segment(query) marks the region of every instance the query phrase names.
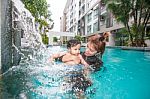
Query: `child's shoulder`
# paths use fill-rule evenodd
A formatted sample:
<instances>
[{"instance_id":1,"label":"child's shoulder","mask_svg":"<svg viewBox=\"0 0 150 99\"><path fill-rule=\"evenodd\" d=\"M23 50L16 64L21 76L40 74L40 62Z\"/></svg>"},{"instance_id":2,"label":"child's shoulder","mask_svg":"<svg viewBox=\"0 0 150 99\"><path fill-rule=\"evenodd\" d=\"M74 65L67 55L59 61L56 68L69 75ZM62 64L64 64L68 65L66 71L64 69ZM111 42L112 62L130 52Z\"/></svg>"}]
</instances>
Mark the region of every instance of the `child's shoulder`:
<instances>
[{"instance_id":1,"label":"child's shoulder","mask_svg":"<svg viewBox=\"0 0 150 99\"><path fill-rule=\"evenodd\" d=\"M68 53L69 52L63 51L65 52L61 52L58 54L63 55L64 55Z\"/></svg>"},{"instance_id":2,"label":"child's shoulder","mask_svg":"<svg viewBox=\"0 0 150 99\"><path fill-rule=\"evenodd\" d=\"M82 58L82 55L80 54L77 56L80 58Z\"/></svg>"}]
</instances>

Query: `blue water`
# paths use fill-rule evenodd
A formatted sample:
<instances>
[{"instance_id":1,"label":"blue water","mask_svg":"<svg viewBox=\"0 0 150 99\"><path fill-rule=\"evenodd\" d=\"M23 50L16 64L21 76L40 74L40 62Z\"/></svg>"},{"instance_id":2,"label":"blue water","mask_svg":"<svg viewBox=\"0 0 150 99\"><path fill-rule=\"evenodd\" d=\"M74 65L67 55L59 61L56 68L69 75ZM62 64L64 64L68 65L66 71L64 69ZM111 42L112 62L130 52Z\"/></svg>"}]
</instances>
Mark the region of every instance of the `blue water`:
<instances>
[{"instance_id":1,"label":"blue water","mask_svg":"<svg viewBox=\"0 0 150 99\"><path fill-rule=\"evenodd\" d=\"M92 86L87 88L84 98L93 99L150 99L150 52L130 51L123 50L117 49L106 49L103 58L104 65L102 69L99 71L90 74L89 77L93 84ZM59 63L54 65L45 63L45 62L49 55L49 51L44 53L43 52L43 56L40 56L40 58L32 60L24 61L23 60L19 66L15 66L9 70L9 71L2 75L1 76L2 80L0 82L0 94L4 99L9 98L18 98L37 99L70 99L75 98L74 94L70 94L70 89L63 86L62 85L66 85L69 83L65 82L70 71L81 71L82 67L82 65L78 65L73 67L62 66L61 67ZM55 50L49 49L51 53Z\"/></svg>"},{"instance_id":2,"label":"blue water","mask_svg":"<svg viewBox=\"0 0 150 99\"><path fill-rule=\"evenodd\" d=\"M106 70L105 71L100 73L98 72L93 74L92 76L95 83L96 93L93 97L93 99L150 99L150 56L150 52L129 51L128 51L117 49L107 49L103 57L104 65L106 68Z\"/></svg>"}]
</instances>

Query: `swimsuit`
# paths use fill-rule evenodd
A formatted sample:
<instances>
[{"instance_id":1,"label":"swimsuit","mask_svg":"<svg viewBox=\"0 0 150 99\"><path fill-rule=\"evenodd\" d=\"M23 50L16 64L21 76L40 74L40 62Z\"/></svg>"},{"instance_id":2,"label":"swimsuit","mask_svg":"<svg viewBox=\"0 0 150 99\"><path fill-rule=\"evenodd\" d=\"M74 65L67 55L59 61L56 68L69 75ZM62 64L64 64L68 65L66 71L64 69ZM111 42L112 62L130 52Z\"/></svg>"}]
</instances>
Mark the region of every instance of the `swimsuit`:
<instances>
[{"instance_id":1,"label":"swimsuit","mask_svg":"<svg viewBox=\"0 0 150 99\"><path fill-rule=\"evenodd\" d=\"M62 59L65 54L55 59L55 61L59 61L62 62Z\"/></svg>"},{"instance_id":2,"label":"swimsuit","mask_svg":"<svg viewBox=\"0 0 150 99\"><path fill-rule=\"evenodd\" d=\"M94 71L98 71L103 64L102 60L101 59L101 54L96 54L92 56L87 56L83 54L85 53L81 53L81 54L83 58L94 70Z\"/></svg>"}]
</instances>

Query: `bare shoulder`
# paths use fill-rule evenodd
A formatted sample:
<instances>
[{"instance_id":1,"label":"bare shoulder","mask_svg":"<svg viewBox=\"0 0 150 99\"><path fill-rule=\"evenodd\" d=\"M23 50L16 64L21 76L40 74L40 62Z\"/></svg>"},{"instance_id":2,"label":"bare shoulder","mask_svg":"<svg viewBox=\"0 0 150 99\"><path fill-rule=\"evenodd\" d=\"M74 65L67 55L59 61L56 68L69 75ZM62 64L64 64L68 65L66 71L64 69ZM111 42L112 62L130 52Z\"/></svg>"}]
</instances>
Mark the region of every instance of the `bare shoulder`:
<instances>
[{"instance_id":1,"label":"bare shoulder","mask_svg":"<svg viewBox=\"0 0 150 99\"><path fill-rule=\"evenodd\" d=\"M82 55L80 54L79 53L78 57L82 58Z\"/></svg>"},{"instance_id":2,"label":"bare shoulder","mask_svg":"<svg viewBox=\"0 0 150 99\"><path fill-rule=\"evenodd\" d=\"M60 52L59 55L60 56L67 54L67 52Z\"/></svg>"}]
</instances>

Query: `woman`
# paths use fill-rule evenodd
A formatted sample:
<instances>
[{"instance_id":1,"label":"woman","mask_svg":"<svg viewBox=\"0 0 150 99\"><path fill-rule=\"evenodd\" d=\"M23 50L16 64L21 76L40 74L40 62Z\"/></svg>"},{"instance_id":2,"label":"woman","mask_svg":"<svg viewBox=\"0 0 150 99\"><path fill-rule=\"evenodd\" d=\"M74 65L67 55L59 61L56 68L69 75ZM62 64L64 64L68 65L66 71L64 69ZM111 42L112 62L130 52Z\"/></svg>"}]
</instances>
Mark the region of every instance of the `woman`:
<instances>
[{"instance_id":1,"label":"woman","mask_svg":"<svg viewBox=\"0 0 150 99\"><path fill-rule=\"evenodd\" d=\"M85 52L82 53L83 60L84 59L87 63L88 64L95 70L93 71L96 71L100 69L100 68L103 64L102 59L101 61L102 57L102 56L105 50L105 46L106 44L104 40L105 40L107 36L105 35L109 33L105 33L101 36L97 34L98 35L94 35L88 38L88 41L87 46Z\"/></svg>"},{"instance_id":2,"label":"woman","mask_svg":"<svg viewBox=\"0 0 150 99\"><path fill-rule=\"evenodd\" d=\"M103 64L102 59L101 61L102 57L102 56L105 50L105 44L106 46L105 40L107 36L108 38L108 33L104 33L102 36L98 35L94 35L89 37L88 40L87 46L85 51L82 53L81 53L83 58L92 69L93 71L97 71L101 69L100 68ZM80 90L74 93L76 93L81 94L78 96L82 95L81 96L83 95L81 93L86 91L86 89L92 85L92 81L87 77L91 72L91 68L89 71L89 68L85 68L83 71L82 76L81 75L77 77L75 77L73 78L74 82L73 89L76 90L74 89L78 89Z\"/></svg>"},{"instance_id":3,"label":"woman","mask_svg":"<svg viewBox=\"0 0 150 99\"><path fill-rule=\"evenodd\" d=\"M94 35L88 38L88 41L87 46L85 52L81 53L83 58L88 65L90 65L94 71L98 71L103 64L102 60L101 59L103 54L105 50L105 41L104 41L106 37L106 32L105 34L101 36L99 35ZM68 72L74 76L72 77L71 77L69 81L71 82L68 82L72 84L72 92L75 93L76 97L79 98L84 97L84 93L88 87L90 87L92 85L92 81L87 77L89 75L90 71L88 67L86 68L82 71L80 72L81 71L70 72ZM70 57L68 61L73 59Z\"/></svg>"},{"instance_id":4,"label":"woman","mask_svg":"<svg viewBox=\"0 0 150 99\"><path fill-rule=\"evenodd\" d=\"M105 40L108 36L109 35L107 31L106 33L104 33L101 37L99 34L93 35L88 38L87 46L85 52L81 53L83 58L87 64L92 66L94 68L92 69L98 70L99 68L102 64L103 63L101 59L103 54L105 50L105 44L106 46ZM70 57L67 61L72 60L74 60Z\"/></svg>"}]
</instances>

